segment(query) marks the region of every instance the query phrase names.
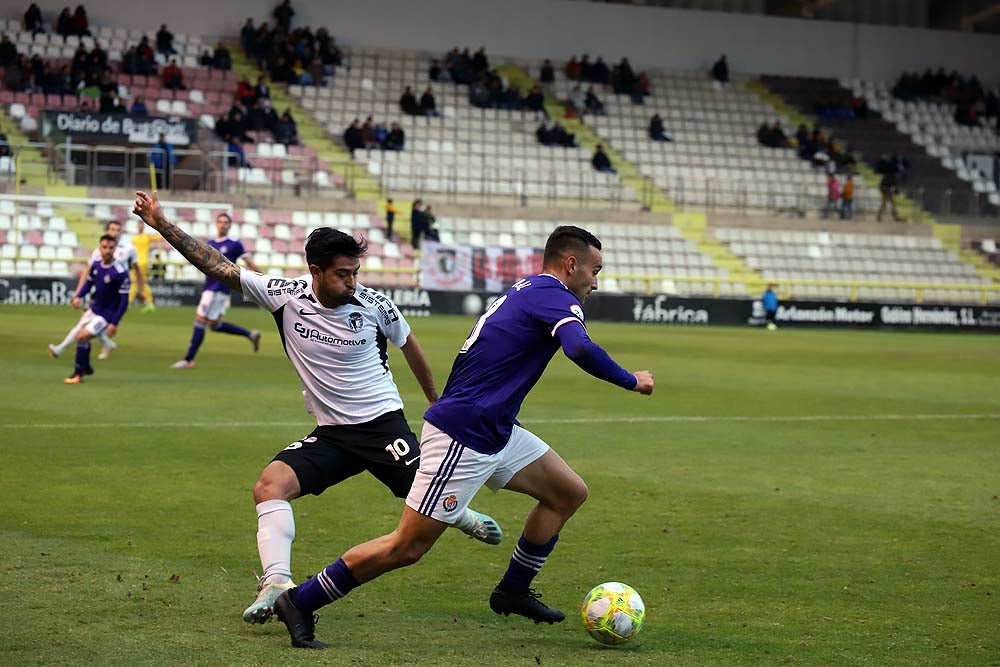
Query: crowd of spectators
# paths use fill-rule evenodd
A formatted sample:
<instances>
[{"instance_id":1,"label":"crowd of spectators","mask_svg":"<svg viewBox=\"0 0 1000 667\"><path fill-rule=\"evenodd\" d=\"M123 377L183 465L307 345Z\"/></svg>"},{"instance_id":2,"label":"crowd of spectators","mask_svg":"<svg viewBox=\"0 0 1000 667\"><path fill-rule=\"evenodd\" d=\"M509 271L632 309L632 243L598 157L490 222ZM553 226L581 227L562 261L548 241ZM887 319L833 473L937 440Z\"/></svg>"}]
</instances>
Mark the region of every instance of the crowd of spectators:
<instances>
[{"instance_id":1,"label":"crowd of spectators","mask_svg":"<svg viewBox=\"0 0 1000 667\"><path fill-rule=\"evenodd\" d=\"M870 110L865 99L859 96L846 95L841 97L824 98L814 103L813 110L816 116L823 120L830 121L845 121L857 118L867 118Z\"/></svg>"},{"instance_id":2,"label":"crowd of spectators","mask_svg":"<svg viewBox=\"0 0 1000 667\"><path fill-rule=\"evenodd\" d=\"M490 65L488 56L482 46L473 55L468 48L461 50L455 46L445 56L443 60L432 60L428 73L430 80L437 82L450 82L460 85L467 85L469 90L468 99L473 106L484 109L492 108L510 110L522 110L531 111L545 115L544 102L544 94L539 86L535 86L525 94L517 85L505 86L504 80ZM415 99L407 99L405 93L400 103L406 113L413 115L438 115L422 112L425 107L423 97L416 107L412 104Z\"/></svg>"},{"instance_id":3,"label":"crowd of spectators","mask_svg":"<svg viewBox=\"0 0 1000 667\"><path fill-rule=\"evenodd\" d=\"M536 137L539 143L546 146L576 147L578 144L574 134L569 132L557 121L553 122L551 126L544 120L536 130Z\"/></svg>"},{"instance_id":4,"label":"crowd of spectators","mask_svg":"<svg viewBox=\"0 0 1000 667\"><path fill-rule=\"evenodd\" d=\"M241 30L240 37L241 49L256 62L258 67L268 70L271 81L303 85L326 85L327 78L334 75L335 68L344 64L344 57L334 38L324 26L314 31L308 26L291 30L290 25L294 11L286 0L274 10L276 23L274 27L265 21L256 27L252 18L248 18Z\"/></svg>"},{"instance_id":5,"label":"crowd of spectators","mask_svg":"<svg viewBox=\"0 0 1000 667\"><path fill-rule=\"evenodd\" d=\"M436 99L430 86L427 87L418 101L410 86L407 86L399 102L401 110L404 114L412 116L422 116L437 117L441 115L437 109Z\"/></svg>"},{"instance_id":6,"label":"crowd of spectators","mask_svg":"<svg viewBox=\"0 0 1000 667\"><path fill-rule=\"evenodd\" d=\"M410 219L411 229L411 243L414 249L419 249L421 238L435 242L440 240L439 233L435 226L436 218L430 204L425 204L423 200L418 198L412 202Z\"/></svg>"},{"instance_id":7,"label":"crowd of spectators","mask_svg":"<svg viewBox=\"0 0 1000 667\"><path fill-rule=\"evenodd\" d=\"M987 91L976 76L964 77L954 71L947 75L942 67L935 72L928 69L922 74L904 72L891 90L895 98L906 101L922 100L955 104L956 108L954 118L957 123L969 126L979 126L982 118L996 122L1000 114L1000 101L994 91Z\"/></svg>"},{"instance_id":8,"label":"crowd of spectators","mask_svg":"<svg viewBox=\"0 0 1000 667\"><path fill-rule=\"evenodd\" d=\"M650 79L644 70L636 74L628 60L625 56L611 69L599 55L592 64L588 54L583 54L579 60L574 56L565 64L564 73L567 79L586 83L610 85L614 93L628 95L634 104L644 104L644 98L650 94ZM551 69L551 63L547 61L543 65L542 80L554 80L554 73Z\"/></svg>"},{"instance_id":9,"label":"crowd of spectators","mask_svg":"<svg viewBox=\"0 0 1000 667\"><path fill-rule=\"evenodd\" d=\"M355 150L371 150L376 149L400 151L404 150L406 141L405 132L398 123L393 122L387 127L385 123L374 121L372 116L368 116L363 124L357 117L343 132L343 142L350 151L353 158Z\"/></svg>"}]
</instances>

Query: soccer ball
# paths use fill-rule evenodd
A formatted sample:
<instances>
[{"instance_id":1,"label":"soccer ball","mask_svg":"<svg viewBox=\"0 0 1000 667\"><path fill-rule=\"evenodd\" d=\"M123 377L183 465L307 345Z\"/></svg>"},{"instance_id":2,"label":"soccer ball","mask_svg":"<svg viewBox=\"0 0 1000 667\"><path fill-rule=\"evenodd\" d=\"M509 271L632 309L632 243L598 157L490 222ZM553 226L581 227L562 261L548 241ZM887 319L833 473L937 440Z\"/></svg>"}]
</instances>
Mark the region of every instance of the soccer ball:
<instances>
[{"instance_id":1,"label":"soccer ball","mask_svg":"<svg viewBox=\"0 0 1000 667\"><path fill-rule=\"evenodd\" d=\"M585 629L594 639L603 644L612 645L624 643L635 637L642 627L645 615L644 602L636 591L628 585L617 582L607 582L594 587L585 598L580 612Z\"/></svg>"}]
</instances>

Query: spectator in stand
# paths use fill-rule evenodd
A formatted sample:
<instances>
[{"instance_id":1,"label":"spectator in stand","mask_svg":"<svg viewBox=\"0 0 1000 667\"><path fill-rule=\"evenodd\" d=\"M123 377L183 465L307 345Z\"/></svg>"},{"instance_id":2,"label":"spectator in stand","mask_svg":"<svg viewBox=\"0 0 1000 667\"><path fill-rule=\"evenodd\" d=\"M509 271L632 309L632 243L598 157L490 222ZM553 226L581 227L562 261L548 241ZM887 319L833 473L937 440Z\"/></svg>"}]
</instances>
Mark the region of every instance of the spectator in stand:
<instances>
[{"instance_id":1,"label":"spectator in stand","mask_svg":"<svg viewBox=\"0 0 1000 667\"><path fill-rule=\"evenodd\" d=\"M391 197L387 199L385 209L386 207L386 239L390 241L394 240L393 235L393 226L397 210Z\"/></svg>"},{"instance_id":2,"label":"spectator in stand","mask_svg":"<svg viewBox=\"0 0 1000 667\"><path fill-rule=\"evenodd\" d=\"M436 216L433 214L432 207L429 203L423 211L425 228L424 235L425 240L440 242L440 237L439 232L435 225L436 221Z\"/></svg>"},{"instance_id":3,"label":"spectator in stand","mask_svg":"<svg viewBox=\"0 0 1000 667\"><path fill-rule=\"evenodd\" d=\"M9 141L6 135L2 132L0 132L0 157L10 157L12 153L11 152Z\"/></svg>"},{"instance_id":4,"label":"spectator in stand","mask_svg":"<svg viewBox=\"0 0 1000 667\"><path fill-rule=\"evenodd\" d=\"M582 117L586 109L586 96L580 85L576 85L572 90L568 102L569 105L578 117Z\"/></svg>"},{"instance_id":5,"label":"spectator in stand","mask_svg":"<svg viewBox=\"0 0 1000 667\"><path fill-rule=\"evenodd\" d=\"M568 132L557 120L553 125L550 131L550 135L552 143L559 146L572 148L578 145L575 138L575 134Z\"/></svg>"},{"instance_id":6,"label":"spectator in stand","mask_svg":"<svg viewBox=\"0 0 1000 667\"><path fill-rule=\"evenodd\" d=\"M278 29L286 34L291 33L291 24L292 18L295 14L294 10L291 6L290 0L284 0L273 10L272 14L275 19Z\"/></svg>"},{"instance_id":7,"label":"spectator in stand","mask_svg":"<svg viewBox=\"0 0 1000 667\"><path fill-rule=\"evenodd\" d=\"M157 68L155 57L155 53L150 45L147 37L143 35L136 49L138 57L138 74L151 75L155 73Z\"/></svg>"},{"instance_id":8,"label":"spectator in stand","mask_svg":"<svg viewBox=\"0 0 1000 667\"><path fill-rule=\"evenodd\" d=\"M72 34L79 36L88 36L91 34L89 30L89 20L85 9L82 5L78 5L75 10L71 19L71 26Z\"/></svg>"},{"instance_id":9,"label":"spectator in stand","mask_svg":"<svg viewBox=\"0 0 1000 667\"><path fill-rule=\"evenodd\" d=\"M212 68L212 53L206 48L199 57L198 62L200 67Z\"/></svg>"},{"instance_id":10,"label":"spectator in stand","mask_svg":"<svg viewBox=\"0 0 1000 667\"><path fill-rule=\"evenodd\" d=\"M161 24L160 28L156 35L156 51L167 57L174 55L177 53L173 45L174 35L167 28L165 24Z\"/></svg>"},{"instance_id":11,"label":"spectator in stand","mask_svg":"<svg viewBox=\"0 0 1000 667\"><path fill-rule=\"evenodd\" d=\"M416 98L409 85L405 89L401 97L399 102L401 110L404 114L414 116L421 115L420 107Z\"/></svg>"},{"instance_id":12,"label":"spectator in stand","mask_svg":"<svg viewBox=\"0 0 1000 667\"><path fill-rule=\"evenodd\" d=\"M372 116L368 116L361 127L361 137L364 148L369 150L378 147L378 144Z\"/></svg>"},{"instance_id":13,"label":"spectator in stand","mask_svg":"<svg viewBox=\"0 0 1000 667\"><path fill-rule=\"evenodd\" d=\"M641 71L638 76L637 85L637 90L640 96L645 97L650 96L651 87L651 83L648 75L645 71Z\"/></svg>"},{"instance_id":14,"label":"spectator in stand","mask_svg":"<svg viewBox=\"0 0 1000 667\"><path fill-rule=\"evenodd\" d=\"M617 170L614 169L608 156L605 152L602 145L598 144L591 161L593 168L597 171L602 173L617 174Z\"/></svg>"},{"instance_id":15,"label":"spectator in stand","mask_svg":"<svg viewBox=\"0 0 1000 667\"><path fill-rule=\"evenodd\" d=\"M547 84L554 83L555 78L553 65L549 59L545 59L541 67L539 81L543 84Z\"/></svg>"},{"instance_id":16,"label":"spectator in stand","mask_svg":"<svg viewBox=\"0 0 1000 667\"><path fill-rule=\"evenodd\" d=\"M544 106L544 94L540 86L536 85L531 90L528 95L524 98L524 108L531 111L542 114L542 116L547 118L548 116Z\"/></svg>"},{"instance_id":17,"label":"spectator in stand","mask_svg":"<svg viewBox=\"0 0 1000 667\"><path fill-rule=\"evenodd\" d=\"M610 71L607 65L603 60L603 57L598 56L591 69L591 76L589 80L594 83L605 84L610 83Z\"/></svg>"},{"instance_id":18,"label":"spectator in stand","mask_svg":"<svg viewBox=\"0 0 1000 667\"><path fill-rule=\"evenodd\" d=\"M231 154L228 161L231 166L250 169L252 166L246 159L246 155L243 143L239 137L232 137L227 142L226 148L227 152Z\"/></svg>"},{"instance_id":19,"label":"spectator in stand","mask_svg":"<svg viewBox=\"0 0 1000 667\"><path fill-rule=\"evenodd\" d=\"M6 68L4 74L4 86L7 90L15 92L24 92L27 88L29 77L24 57L20 56Z\"/></svg>"},{"instance_id":20,"label":"spectator in stand","mask_svg":"<svg viewBox=\"0 0 1000 667\"><path fill-rule=\"evenodd\" d=\"M256 99L256 92L254 88L246 77L243 77L238 83L236 94L236 97L245 105L250 107Z\"/></svg>"},{"instance_id":21,"label":"spectator in stand","mask_svg":"<svg viewBox=\"0 0 1000 667\"><path fill-rule=\"evenodd\" d=\"M520 110L524 108L525 101L521 94L518 86L512 84L500 94L500 98L497 106L502 109L511 110Z\"/></svg>"},{"instance_id":22,"label":"spectator in stand","mask_svg":"<svg viewBox=\"0 0 1000 667\"><path fill-rule=\"evenodd\" d=\"M278 122L278 117L269 98L265 98L256 101L249 111L249 117L250 125L253 130L258 132L265 131L273 134L274 129Z\"/></svg>"},{"instance_id":23,"label":"spectator in stand","mask_svg":"<svg viewBox=\"0 0 1000 667\"><path fill-rule=\"evenodd\" d=\"M10 40L6 33L0 36L0 67L8 67L16 61L18 55L16 47Z\"/></svg>"},{"instance_id":24,"label":"spectator in stand","mask_svg":"<svg viewBox=\"0 0 1000 667\"><path fill-rule=\"evenodd\" d=\"M263 76L258 76L257 82L253 89L254 98L257 100L270 98L270 89L265 81Z\"/></svg>"},{"instance_id":25,"label":"spectator in stand","mask_svg":"<svg viewBox=\"0 0 1000 667\"><path fill-rule=\"evenodd\" d=\"M299 139L297 133L297 126L292 115L290 110L286 109L278 121L273 127L272 132L275 142L286 145L299 145Z\"/></svg>"},{"instance_id":26,"label":"spectator in stand","mask_svg":"<svg viewBox=\"0 0 1000 667\"><path fill-rule=\"evenodd\" d=\"M880 193L882 198L876 218L879 222L887 206L889 207L894 220L901 221L895 203L895 196L897 188L897 183L898 169L895 161L887 155L883 155L876 165L875 171L882 176L879 186Z\"/></svg>"},{"instance_id":27,"label":"spectator in stand","mask_svg":"<svg viewBox=\"0 0 1000 667\"><path fill-rule=\"evenodd\" d=\"M490 70L489 62L484 47L480 47L473 56L472 63L473 71L478 74L482 74Z\"/></svg>"},{"instance_id":28,"label":"spectator in stand","mask_svg":"<svg viewBox=\"0 0 1000 667\"><path fill-rule=\"evenodd\" d=\"M177 157L173 147L166 139L165 135L160 133L158 142L152 147L149 158L150 162L155 168L156 182L154 189L170 189L172 182L172 176L173 170L177 162Z\"/></svg>"},{"instance_id":29,"label":"spectator in stand","mask_svg":"<svg viewBox=\"0 0 1000 667\"><path fill-rule=\"evenodd\" d=\"M535 131L537 141L542 145L547 146L553 145L551 134L546 122L543 120Z\"/></svg>"},{"instance_id":30,"label":"spectator in stand","mask_svg":"<svg viewBox=\"0 0 1000 667\"><path fill-rule=\"evenodd\" d=\"M141 116L145 116L149 115L149 112L142 95L137 95L134 99L129 111L130 115Z\"/></svg>"},{"instance_id":31,"label":"spectator in stand","mask_svg":"<svg viewBox=\"0 0 1000 667\"><path fill-rule=\"evenodd\" d=\"M344 142L353 157L355 150L360 150L365 148L362 138L360 121L356 118L352 122L350 126L345 131L343 137Z\"/></svg>"},{"instance_id":32,"label":"spectator in stand","mask_svg":"<svg viewBox=\"0 0 1000 667\"><path fill-rule=\"evenodd\" d=\"M567 79L572 80L581 80L581 65L574 54L566 64L564 68L564 74Z\"/></svg>"},{"instance_id":33,"label":"spectator in stand","mask_svg":"<svg viewBox=\"0 0 1000 667\"><path fill-rule=\"evenodd\" d=\"M161 75L164 88L175 90L185 90L187 89L184 83L182 70L177 65L176 59L171 59L169 64L163 68Z\"/></svg>"},{"instance_id":34,"label":"spectator in stand","mask_svg":"<svg viewBox=\"0 0 1000 667\"><path fill-rule=\"evenodd\" d=\"M376 122L374 126L376 143L380 148L385 149L389 131L384 124L380 122Z\"/></svg>"},{"instance_id":35,"label":"spectator in stand","mask_svg":"<svg viewBox=\"0 0 1000 667\"><path fill-rule=\"evenodd\" d=\"M429 69L429 79L432 81L448 81L447 71L441 67L440 60L434 59Z\"/></svg>"},{"instance_id":36,"label":"spectator in stand","mask_svg":"<svg viewBox=\"0 0 1000 667\"><path fill-rule=\"evenodd\" d=\"M592 86L589 86L586 92L584 105L587 112L598 115L605 115L605 110L603 102L597 97Z\"/></svg>"},{"instance_id":37,"label":"spectator in stand","mask_svg":"<svg viewBox=\"0 0 1000 667\"><path fill-rule=\"evenodd\" d=\"M418 198L412 202L410 219L411 231L411 244L414 249L418 251L421 238L427 230L427 225L425 216L423 210L423 200Z\"/></svg>"},{"instance_id":38,"label":"spectator in stand","mask_svg":"<svg viewBox=\"0 0 1000 667\"><path fill-rule=\"evenodd\" d=\"M250 54L254 53L256 45L256 39L257 31L252 18L247 18L247 19L240 31L240 45L244 52Z\"/></svg>"},{"instance_id":39,"label":"spectator in stand","mask_svg":"<svg viewBox=\"0 0 1000 667\"><path fill-rule=\"evenodd\" d=\"M211 58L211 67L218 70L227 71L231 70L232 66L232 60L230 52L221 41L216 45Z\"/></svg>"},{"instance_id":40,"label":"spectator in stand","mask_svg":"<svg viewBox=\"0 0 1000 667\"><path fill-rule=\"evenodd\" d=\"M848 220L853 219L853 209L855 193L855 186L852 174L848 173L846 179L841 195L842 202L840 214L841 219Z\"/></svg>"},{"instance_id":41,"label":"spectator in stand","mask_svg":"<svg viewBox=\"0 0 1000 667\"><path fill-rule=\"evenodd\" d=\"M673 142L672 135L665 130L663 120L659 114L654 114L650 120L649 131L650 138L655 141L668 142Z\"/></svg>"},{"instance_id":42,"label":"spectator in stand","mask_svg":"<svg viewBox=\"0 0 1000 667\"><path fill-rule=\"evenodd\" d=\"M405 133L398 123L392 123L391 128L385 141L384 147L389 150L402 151L405 147Z\"/></svg>"},{"instance_id":43,"label":"spectator in stand","mask_svg":"<svg viewBox=\"0 0 1000 667\"><path fill-rule=\"evenodd\" d=\"M36 34L45 33L44 23L41 11L36 3L32 3L24 15L23 19L24 31Z\"/></svg>"},{"instance_id":44,"label":"spectator in stand","mask_svg":"<svg viewBox=\"0 0 1000 667\"><path fill-rule=\"evenodd\" d=\"M714 64L711 71L712 76L716 82L722 86L724 86L728 84L730 80L729 68L726 55L722 54L720 58Z\"/></svg>"},{"instance_id":45,"label":"spectator in stand","mask_svg":"<svg viewBox=\"0 0 1000 667\"><path fill-rule=\"evenodd\" d=\"M68 7L65 7L60 13L57 18L54 27L56 33L65 37L73 34L72 16Z\"/></svg>"},{"instance_id":46,"label":"spectator in stand","mask_svg":"<svg viewBox=\"0 0 1000 667\"><path fill-rule=\"evenodd\" d=\"M494 104L489 91L480 79L470 85L469 100L471 105L483 109L491 108Z\"/></svg>"},{"instance_id":47,"label":"spectator in stand","mask_svg":"<svg viewBox=\"0 0 1000 667\"><path fill-rule=\"evenodd\" d=\"M834 173L828 173L827 180L827 198L826 205L822 213L822 218L828 218L838 213L841 208L841 191L840 184Z\"/></svg>"},{"instance_id":48,"label":"spectator in stand","mask_svg":"<svg viewBox=\"0 0 1000 667\"><path fill-rule=\"evenodd\" d=\"M428 86L420 98L419 105L420 110L423 115L431 117L439 117L440 115L436 108L436 101L430 86Z\"/></svg>"},{"instance_id":49,"label":"spectator in stand","mask_svg":"<svg viewBox=\"0 0 1000 667\"><path fill-rule=\"evenodd\" d=\"M778 148L783 148L789 145L788 139L781 128L777 120L770 126L763 122L757 132L757 138L759 143L765 147Z\"/></svg>"}]
</instances>

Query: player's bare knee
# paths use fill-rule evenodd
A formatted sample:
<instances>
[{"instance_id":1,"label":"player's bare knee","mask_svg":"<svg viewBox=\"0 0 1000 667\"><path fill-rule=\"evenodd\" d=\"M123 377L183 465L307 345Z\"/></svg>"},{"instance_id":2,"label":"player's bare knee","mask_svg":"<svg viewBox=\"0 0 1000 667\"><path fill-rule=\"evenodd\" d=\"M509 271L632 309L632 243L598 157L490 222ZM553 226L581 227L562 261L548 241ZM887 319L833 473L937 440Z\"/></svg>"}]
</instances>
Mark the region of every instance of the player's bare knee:
<instances>
[{"instance_id":1,"label":"player's bare knee","mask_svg":"<svg viewBox=\"0 0 1000 667\"><path fill-rule=\"evenodd\" d=\"M254 486L253 493L254 499L257 504L270 500L291 500L298 496L298 485L294 473L287 465L275 465L279 462L272 462L263 471Z\"/></svg>"}]
</instances>

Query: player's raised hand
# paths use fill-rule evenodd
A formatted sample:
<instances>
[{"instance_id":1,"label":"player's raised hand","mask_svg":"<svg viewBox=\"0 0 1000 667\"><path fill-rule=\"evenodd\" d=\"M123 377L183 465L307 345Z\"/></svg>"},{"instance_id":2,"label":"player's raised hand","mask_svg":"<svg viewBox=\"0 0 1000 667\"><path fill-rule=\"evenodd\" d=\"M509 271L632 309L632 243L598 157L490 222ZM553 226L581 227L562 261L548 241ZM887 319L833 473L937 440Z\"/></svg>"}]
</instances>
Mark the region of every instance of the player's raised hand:
<instances>
[{"instance_id":1,"label":"player's raised hand","mask_svg":"<svg viewBox=\"0 0 1000 667\"><path fill-rule=\"evenodd\" d=\"M644 395L651 395L654 387L654 380L653 373L649 371L637 371L633 373L637 380L637 384L634 391Z\"/></svg>"},{"instance_id":2,"label":"player's raised hand","mask_svg":"<svg viewBox=\"0 0 1000 667\"><path fill-rule=\"evenodd\" d=\"M155 223L161 215L162 211L158 200L158 196L155 192L151 195L142 191L136 191L136 198L133 213L139 217L147 224L148 224L156 229L160 229Z\"/></svg>"}]
</instances>

